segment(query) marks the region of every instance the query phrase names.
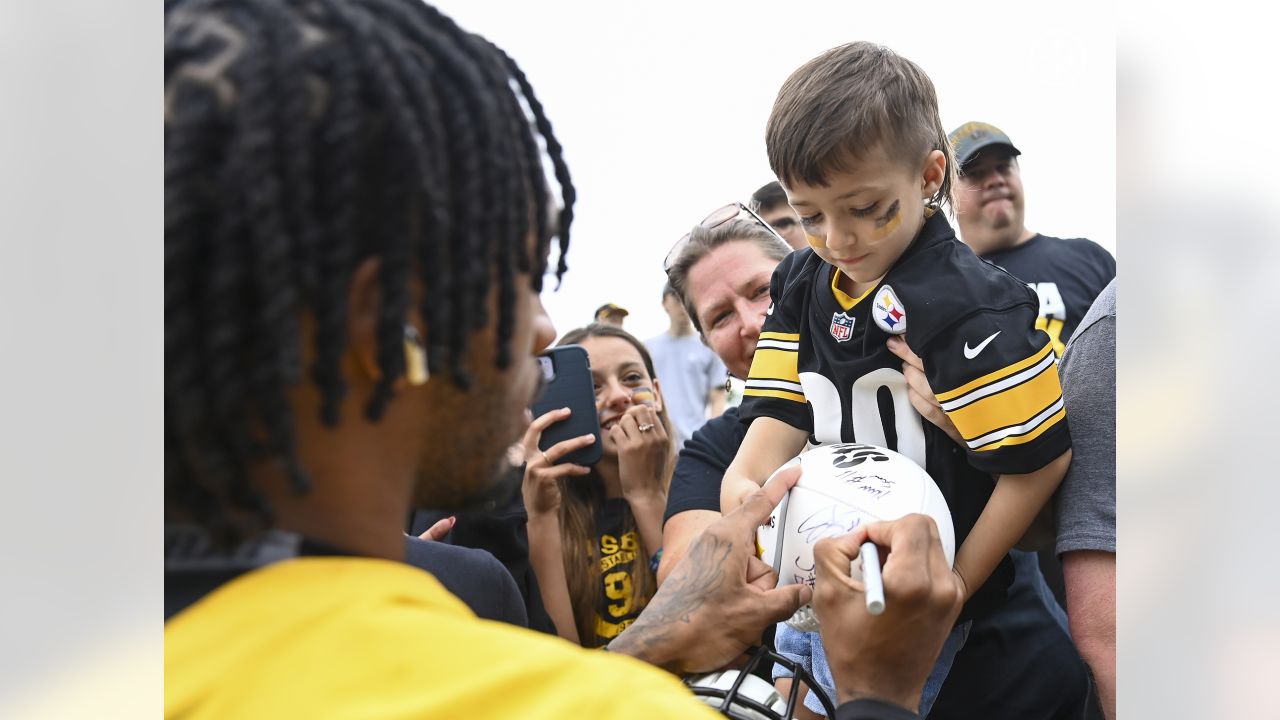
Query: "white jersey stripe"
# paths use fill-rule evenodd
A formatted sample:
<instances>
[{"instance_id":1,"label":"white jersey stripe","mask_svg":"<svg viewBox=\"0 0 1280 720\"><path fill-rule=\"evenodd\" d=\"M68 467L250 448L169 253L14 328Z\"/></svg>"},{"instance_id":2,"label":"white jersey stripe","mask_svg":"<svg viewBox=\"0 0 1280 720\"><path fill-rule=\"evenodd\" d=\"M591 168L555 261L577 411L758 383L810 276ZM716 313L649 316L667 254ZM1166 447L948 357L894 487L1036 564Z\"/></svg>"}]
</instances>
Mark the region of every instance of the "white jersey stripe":
<instances>
[{"instance_id":1,"label":"white jersey stripe","mask_svg":"<svg viewBox=\"0 0 1280 720\"><path fill-rule=\"evenodd\" d=\"M1030 433L1063 408L1063 400L1061 396L1057 401L1025 423L1001 429L967 442L970 448L976 450L982 447L1009 437Z\"/></svg>"},{"instance_id":2,"label":"white jersey stripe","mask_svg":"<svg viewBox=\"0 0 1280 720\"><path fill-rule=\"evenodd\" d=\"M800 383L781 380L763 379L749 379L745 386L748 389L770 389L783 390L803 394L803 387Z\"/></svg>"},{"instance_id":3,"label":"white jersey stripe","mask_svg":"<svg viewBox=\"0 0 1280 720\"><path fill-rule=\"evenodd\" d=\"M762 349L774 349L787 351L798 352L799 346L798 342L783 341L768 339L760 339L757 344L757 350Z\"/></svg>"}]
</instances>

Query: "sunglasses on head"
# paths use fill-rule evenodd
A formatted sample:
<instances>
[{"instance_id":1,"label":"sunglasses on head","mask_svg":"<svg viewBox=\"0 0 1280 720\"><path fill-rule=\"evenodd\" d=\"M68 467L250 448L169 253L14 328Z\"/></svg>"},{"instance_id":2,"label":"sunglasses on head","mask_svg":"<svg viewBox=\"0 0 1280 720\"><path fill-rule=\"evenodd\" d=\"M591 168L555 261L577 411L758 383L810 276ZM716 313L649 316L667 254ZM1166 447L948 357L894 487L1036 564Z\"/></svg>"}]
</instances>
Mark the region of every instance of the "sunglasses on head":
<instances>
[{"instance_id":1,"label":"sunglasses on head","mask_svg":"<svg viewBox=\"0 0 1280 720\"><path fill-rule=\"evenodd\" d=\"M786 243L774 228L749 207L739 202L733 202L717 209L710 213L699 223L700 227L711 229L718 227L745 214L764 227L782 242ZM667 254L663 265L664 271L668 272L682 254L691 237L691 233L685 233L672 247Z\"/></svg>"}]
</instances>

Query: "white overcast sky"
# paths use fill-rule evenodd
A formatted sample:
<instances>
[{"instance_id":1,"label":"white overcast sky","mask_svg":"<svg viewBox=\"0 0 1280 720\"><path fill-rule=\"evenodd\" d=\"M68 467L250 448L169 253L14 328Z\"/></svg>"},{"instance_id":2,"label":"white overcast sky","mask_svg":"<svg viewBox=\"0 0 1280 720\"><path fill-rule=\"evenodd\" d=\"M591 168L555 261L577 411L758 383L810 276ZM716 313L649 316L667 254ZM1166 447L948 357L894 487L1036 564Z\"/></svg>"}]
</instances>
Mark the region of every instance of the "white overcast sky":
<instances>
[{"instance_id":1,"label":"white overcast sky","mask_svg":"<svg viewBox=\"0 0 1280 720\"><path fill-rule=\"evenodd\" d=\"M732 200L746 201L756 188L773 179L764 151L764 127L778 88L794 69L828 48L854 40L878 41L914 61L930 75L938 91L943 124L949 130L971 119L992 122L1007 132L1020 150L1029 228L1061 237L1089 237L1115 253L1115 29L1107 9L1096 4L970 3L938 4L794 0L777 3L701 1L628 3L576 1L440 0L435 4L467 29L482 34L514 56L529 77L561 141L578 194L567 278L559 292L546 291L543 298L560 334L587 322L596 306L612 301L631 311L625 327L642 338L660 333L668 322L660 306L661 261L671 244L712 209Z\"/></svg>"}]
</instances>

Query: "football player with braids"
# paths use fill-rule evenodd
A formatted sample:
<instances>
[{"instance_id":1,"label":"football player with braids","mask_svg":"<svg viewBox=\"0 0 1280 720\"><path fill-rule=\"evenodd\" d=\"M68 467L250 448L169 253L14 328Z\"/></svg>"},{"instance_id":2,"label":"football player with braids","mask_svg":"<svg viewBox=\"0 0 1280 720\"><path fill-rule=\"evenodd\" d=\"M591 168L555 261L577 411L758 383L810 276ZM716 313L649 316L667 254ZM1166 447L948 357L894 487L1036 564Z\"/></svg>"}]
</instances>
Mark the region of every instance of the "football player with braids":
<instances>
[{"instance_id":1,"label":"football player with braids","mask_svg":"<svg viewBox=\"0 0 1280 720\"><path fill-rule=\"evenodd\" d=\"M575 193L550 125L519 67L499 50L417 0L182 0L165 3L165 406L166 566L205 567L204 583L166 584L165 717L692 717L713 715L670 674L711 671L739 656L767 624L788 616L812 596L807 587L774 588L776 578L753 555L752 533L796 479L771 484L698 538L641 615L602 652L590 652L540 633L477 619L432 576L404 563L403 522L412 507L458 508L489 495L509 444L521 435L540 373L534 358L555 336L537 295L551 242L560 245L562 275ZM848 700L841 717L898 717L955 612L939 579L940 545L918 521L885 526L876 541L889 549L884 583L899 620L872 624L857 613L858 592L840 583L854 537L818 550L835 578L818 595L832 631L864 639L882 655L833 667ZM542 143L555 169L561 207L553 216L539 154Z\"/></svg>"},{"instance_id":2,"label":"football player with braids","mask_svg":"<svg viewBox=\"0 0 1280 720\"><path fill-rule=\"evenodd\" d=\"M204 586L175 587L166 604L166 716L193 717L296 716L673 716L703 709L672 676L623 656L629 653L674 672L708 670L732 660L769 622L785 616L808 597L792 588L778 589L735 539L766 516L778 493L761 494L752 511L706 537L703 557L604 653L587 653L546 635L477 620L427 573L403 563L403 524L412 506L460 507L489 493L507 446L522 434L539 375L534 356L555 337L538 298L550 245L558 240L562 274L575 194L557 140L525 76L505 54L422 3L408 0L191 0L165 4L166 563L207 566ZM560 209L553 217L539 144L555 167ZM247 571L229 560L258 559Z\"/></svg>"}]
</instances>

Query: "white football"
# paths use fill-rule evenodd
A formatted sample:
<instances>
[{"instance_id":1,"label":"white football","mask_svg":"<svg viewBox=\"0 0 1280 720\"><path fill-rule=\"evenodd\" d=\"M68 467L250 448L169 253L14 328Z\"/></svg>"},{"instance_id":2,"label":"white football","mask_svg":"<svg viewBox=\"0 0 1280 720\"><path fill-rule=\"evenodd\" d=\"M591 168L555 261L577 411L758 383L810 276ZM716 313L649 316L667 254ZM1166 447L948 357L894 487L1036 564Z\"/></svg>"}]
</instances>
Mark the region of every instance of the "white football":
<instances>
[{"instance_id":1,"label":"white football","mask_svg":"<svg viewBox=\"0 0 1280 720\"><path fill-rule=\"evenodd\" d=\"M893 520L915 512L931 516L937 525L948 565L954 562L955 540L951 515L944 497L932 478L916 463L895 451L867 444L842 443L813 447L782 466L775 474L798 463L801 467L801 477L757 532L760 556L778 573L779 585L804 583L813 586L815 582L814 544L823 538L843 535L862 524L882 520ZM817 631L818 624L810 605L805 605L787 623L801 631ZM853 562L852 577L861 581L861 560L861 556Z\"/></svg>"}]
</instances>

